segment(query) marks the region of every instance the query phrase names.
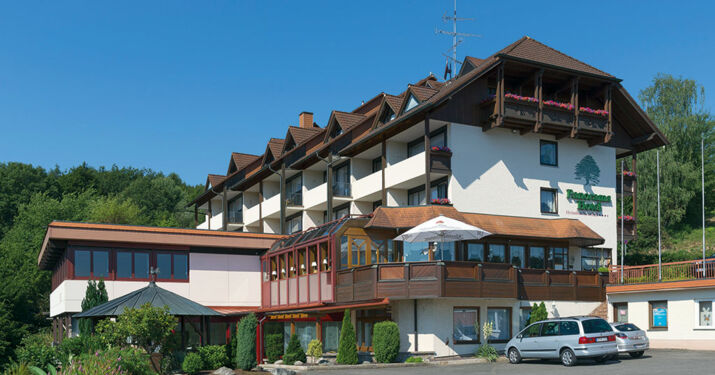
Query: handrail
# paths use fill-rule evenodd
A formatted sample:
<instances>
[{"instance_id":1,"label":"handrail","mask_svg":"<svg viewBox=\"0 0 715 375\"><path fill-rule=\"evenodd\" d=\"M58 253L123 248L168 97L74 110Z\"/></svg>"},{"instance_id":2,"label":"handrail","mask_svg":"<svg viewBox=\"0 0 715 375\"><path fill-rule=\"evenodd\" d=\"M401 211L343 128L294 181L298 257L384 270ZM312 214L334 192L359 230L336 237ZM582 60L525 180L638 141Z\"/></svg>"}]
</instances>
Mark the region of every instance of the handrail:
<instances>
[{"instance_id":1,"label":"handrail","mask_svg":"<svg viewBox=\"0 0 715 375\"><path fill-rule=\"evenodd\" d=\"M708 279L715 278L715 259L706 259L704 264L702 259L697 260L661 263L660 273L658 264L631 266L624 267L622 271L618 266L611 266L609 277L610 284L630 284L681 281L689 280ZM621 283L621 271L623 274L623 280Z\"/></svg>"}]
</instances>

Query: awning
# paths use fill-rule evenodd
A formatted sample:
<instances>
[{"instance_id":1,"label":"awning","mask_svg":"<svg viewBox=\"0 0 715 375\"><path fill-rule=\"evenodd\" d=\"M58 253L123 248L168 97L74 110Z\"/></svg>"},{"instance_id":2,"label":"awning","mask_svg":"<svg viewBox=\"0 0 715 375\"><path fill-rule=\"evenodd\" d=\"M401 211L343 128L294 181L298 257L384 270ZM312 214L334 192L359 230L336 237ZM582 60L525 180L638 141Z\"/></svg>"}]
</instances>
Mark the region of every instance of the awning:
<instances>
[{"instance_id":1,"label":"awning","mask_svg":"<svg viewBox=\"0 0 715 375\"><path fill-rule=\"evenodd\" d=\"M605 240L599 235L579 220L562 218L550 219L459 212L453 206L444 206L434 205L430 206L402 207L378 207L365 227L367 229L373 228L386 229L404 229L411 228L440 215L465 222L490 232L494 236L529 239L566 241L575 246L591 246L603 244Z\"/></svg>"},{"instance_id":2,"label":"awning","mask_svg":"<svg viewBox=\"0 0 715 375\"><path fill-rule=\"evenodd\" d=\"M261 310L263 312L267 315L274 314L283 314L304 313L319 312L324 313L337 312L341 312L347 309L361 309L381 307L389 305L390 301L387 297L382 299L348 303L319 304L315 306L293 309L287 309L283 307Z\"/></svg>"},{"instance_id":3,"label":"awning","mask_svg":"<svg viewBox=\"0 0 715 375\"><path fill-rule=\"evenodd\" d=\"M168 306L170 314L176 316L221 316L221 314L213 310L167 290L159 287L154 282L150 282L148 286L112 300L83 312L73 315L74 318L82 318L111 317L120 315L127 308L138 308L148 303L155 307L161 307Z\"/></svg>"}]
</instances>

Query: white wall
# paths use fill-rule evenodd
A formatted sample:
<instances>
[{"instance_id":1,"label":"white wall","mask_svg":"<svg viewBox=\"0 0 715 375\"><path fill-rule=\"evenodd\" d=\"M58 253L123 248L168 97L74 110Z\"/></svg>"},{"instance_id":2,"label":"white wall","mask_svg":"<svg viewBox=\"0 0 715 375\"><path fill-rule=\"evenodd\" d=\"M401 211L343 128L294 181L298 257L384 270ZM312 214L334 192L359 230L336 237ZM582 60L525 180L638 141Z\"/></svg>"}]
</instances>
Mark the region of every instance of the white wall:
<instances>
[{"instance_id":1,"label":"white wall","mask_svg":"<svg viewBox=\"0 0 715 375\"><path fill-rule=\"evenodd\" d=\"M700 299L715 300L715 288L698 289L666 290L661 291L608 294L609 310L608 316L609 321L613 321L613 303L628 302L628 321L647 331L652 348L696 349L701 350L715 350L715 327L709 329L705 328L697 328L697 318L698 306L696 301ZM649 301L663 301L668 300L667 330L649 330L650 320Z\"/></svg>"},{"instance_id":2,"label":"white wall","mask_svg":"<svg viewBox=\"0 0 715 375\"><path fill-rule=\"evenodd\" d=\"M260 257L250 255L190 253L190 259L189 282L157 282L158 286L178 294L206 306L260 306L261 301L260 266ZM84 280L65 280L50 294L50 316L55 316L67 312L80 312L88 281ZM147 281L105 281L108 296L110 300L147 286Z\"/></svg>"},{"instance_id":3,"label":"white wall","mask_svg":"<svg viewBox=\"0 0 715 375\"><path fill-rule=\"evenodd\" d=\"M449 145L453 152L452 163L452 175L450 179L448 196L459 211L541 218L574 218L580 220L606 240L602 247L612 249L612 253L616 254L617 234L617 217L615 188L616 182L615 148L601 146L589 147L585 141L565 138L558 141L558 167L540 166L540 139L555 140L552 136L530 133L521 136L505 129L494 129L484 133L480 127L455 124L449 126ZM604 205L601 215L579 213L576 208L577 204L566 199L567 189L611 196L612 202ZM592 155L600 170L600 182L595 186L584 186L582 180L576 180L574 174L575 166L585 155ZM540 187L558 188L558 215L542 214L540 209Z\"/></svg>"}]
</instances>

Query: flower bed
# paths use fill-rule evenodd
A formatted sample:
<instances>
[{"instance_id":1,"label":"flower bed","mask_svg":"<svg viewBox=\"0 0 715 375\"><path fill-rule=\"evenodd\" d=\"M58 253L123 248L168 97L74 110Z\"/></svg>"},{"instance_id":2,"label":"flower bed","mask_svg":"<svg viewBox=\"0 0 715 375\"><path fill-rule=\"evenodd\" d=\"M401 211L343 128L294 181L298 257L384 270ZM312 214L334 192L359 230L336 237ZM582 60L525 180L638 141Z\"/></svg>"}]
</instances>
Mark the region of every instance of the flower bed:
<instances>
[{"instance_id":1,"label":"flower bed","mask_svg":"<svg viewBox=\"0 0 715 375\"><path fill-rule=\"evenodd\" d=\"M579 107L579 111L591 114L593 114L601 116L608 116L608 111L602 109L596 110L593 109L589 107Z\"/></svg>"},{"instance_id":2,"label":"flower bed","mask_svg":"<svg viewBox=\"0 0 715 375\"><path fill-rule=\"evenodd\" d=\"M449 199L445 198L440 198L436 199L433 199L431 200L431 204L436 205L450 205L451 203L451 201Z\"/></svg>"},{"instance_id":3,"label":"flower bed","mask_svg":"<svg viewBox=\"0 0 715 375\"><path fill-rule=\"evenodd\" d=\"M449 147L443 146L445 147L439 146L433 146L432 148L431 146L431 151L436 152L442 152L451 153L451 149Z\"/></svg>"},{"instance_id":4,"label":"flower bed","mask_svg":"<svg viewBox=\"0 0 715 375\"><path fill-rule=\"evenodd\" d=\"M568 110L572 110L574 109L574 105L570 103L567 103L559 102L551 100L548 100L543 102L543 104L548 106L555 107Z\"/></svg>"}]
</instances>

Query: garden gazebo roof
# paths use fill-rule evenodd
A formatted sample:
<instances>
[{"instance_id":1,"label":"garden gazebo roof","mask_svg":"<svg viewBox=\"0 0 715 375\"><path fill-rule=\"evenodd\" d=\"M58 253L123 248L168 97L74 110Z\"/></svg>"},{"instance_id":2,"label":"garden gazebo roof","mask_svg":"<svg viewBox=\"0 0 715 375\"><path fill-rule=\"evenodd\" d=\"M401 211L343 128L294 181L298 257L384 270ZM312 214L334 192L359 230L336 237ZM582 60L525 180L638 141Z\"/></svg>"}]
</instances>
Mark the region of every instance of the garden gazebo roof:
<instances>
[{"instance_id":1,"label":"garden gazebo roof","mask_svg":"<svg viewBox=\"0 0 715 375\"><path fill-rule=\"evenodd\" d=\"M155 282L150 282L148 286L112 300L83 312L73 315L74 318L93 318L117 316L124 312L125 308L138 308L147 303L155 307L169 306L169 314L176 316L221 316L223 315L209 308L162 288L158 287Z\"/></svg>"}]
</instances>

